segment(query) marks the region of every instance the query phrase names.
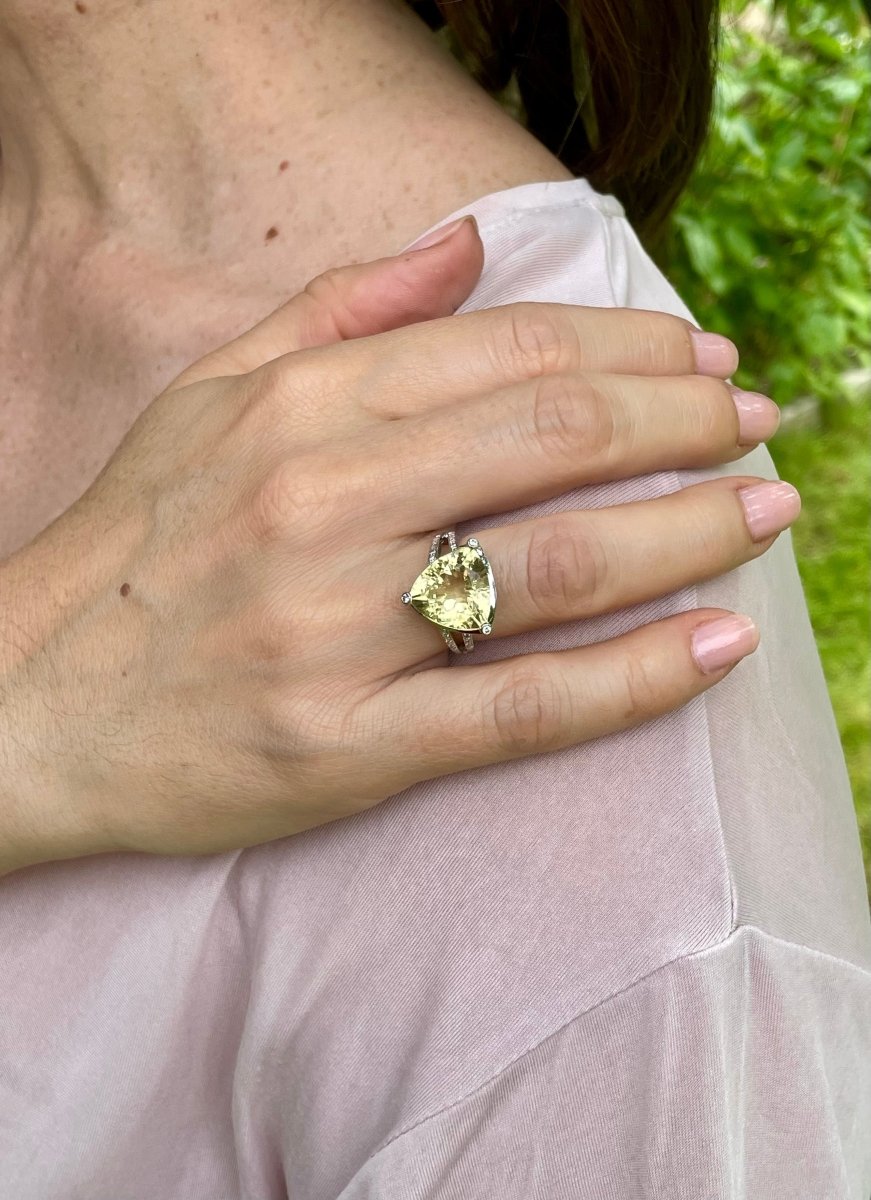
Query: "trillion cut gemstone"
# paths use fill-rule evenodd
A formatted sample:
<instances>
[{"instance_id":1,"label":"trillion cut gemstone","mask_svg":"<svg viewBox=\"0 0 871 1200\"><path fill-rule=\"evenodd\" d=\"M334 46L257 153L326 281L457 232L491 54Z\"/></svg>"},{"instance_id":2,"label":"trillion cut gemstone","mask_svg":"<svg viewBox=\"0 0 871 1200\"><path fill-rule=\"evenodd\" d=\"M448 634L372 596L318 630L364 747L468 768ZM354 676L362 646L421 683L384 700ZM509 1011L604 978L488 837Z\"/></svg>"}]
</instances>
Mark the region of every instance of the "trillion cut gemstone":
<instances>
[{"instance_id":1,"label":"trillion cut gemstone","mask_svg":"<svg viewBox=\"0 0 871 1200\"><path fill-rule=\"evenodd\" d=\"M495 582L489 562L485 560L480 548L463 545L438 557L421 572L409 590L413 607L431 622L448 630L463 631L477 631L483 625L492 623L495 610L496 597Z\"/></svg>"}]
</instances>

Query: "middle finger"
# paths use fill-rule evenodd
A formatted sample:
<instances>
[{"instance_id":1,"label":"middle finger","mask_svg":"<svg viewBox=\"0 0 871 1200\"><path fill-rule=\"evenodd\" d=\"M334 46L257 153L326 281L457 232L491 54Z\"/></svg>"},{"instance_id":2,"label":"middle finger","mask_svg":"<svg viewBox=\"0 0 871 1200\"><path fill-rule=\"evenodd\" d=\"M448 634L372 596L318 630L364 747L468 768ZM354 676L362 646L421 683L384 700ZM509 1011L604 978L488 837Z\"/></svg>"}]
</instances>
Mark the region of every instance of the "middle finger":
<instances>
[{"instance_id":1,"label":"middle finger","mask_svg":"<svg viewBox=\"0 0 871 1200\"><path fill-rule=\"evenodd\" d=\"M685 318L655 310L531 302L520 302L432 320L350 343L349 361L358 363L366 389L360 403L375 417L395 419L445 407L459 400L542 376L565 371L588 371L651 375L703 374L725 379L734 373L739 363L738 349L728 338L698 330Z\"/></svg>"},{"instance_id":2,"label":"middle finger","mask_svg":"<svg viewBox=\"0 0 871 1200\"><path fill-rule=\"evenodd\" d=\"M695 374L725 379L734 373L739 361L737 349L729 339L699 330L684 318L653 310L532 302L521 302L423 322L363 338L293 352L268 361L249 374L254 386L278 397L293 416L301 406L307 413L307 424L321 437L369 427L372 422L391 421L445 409L501 388L561 372L582 371L659 376Z\"/></svg>"},{"instance_id":3,"label":"middle finger","mask_svg":"<svg viewBox=\"0 0 871 1200\"><path fill-rule=\"evenodd\" d=\"M719 380L696 376L659 378L587 373L551 376L508 388L475 402L458 405L442 413L396 423L369 433L371 449L355 460L366 465L355 472L351 464L345 478L359 476L353 509L362 512L385 532L406 534L518 508L578 487L661 470L709 466L735 460L776 430L780 416L776 404L761 395L748 416L741 417L730 386Z\"/></svg>"}]
</instances>

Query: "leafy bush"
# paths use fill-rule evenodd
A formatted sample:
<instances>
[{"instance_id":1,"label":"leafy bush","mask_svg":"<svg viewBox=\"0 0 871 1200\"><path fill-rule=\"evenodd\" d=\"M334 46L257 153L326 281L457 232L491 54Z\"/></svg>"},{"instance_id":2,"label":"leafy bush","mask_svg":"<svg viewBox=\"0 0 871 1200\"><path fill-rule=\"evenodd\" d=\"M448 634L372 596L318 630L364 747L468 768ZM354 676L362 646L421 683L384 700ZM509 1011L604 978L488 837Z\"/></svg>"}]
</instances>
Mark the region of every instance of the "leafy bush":
<instances>
[{"instance_id":1,"label":"leafy bush","mask_svg":"<svg viewBox=\"0 0 871 1200\"><path fill-rule=\"evenodd\" d=\"M809 393L819 398L831 420L844 397L839 375L848 367L871 367L871 186L871 30L860 6L853 1L778 4L727 0L722 29L718 90L713 131L691 183L674 216L671 236L655 256L706 327L731 335L741 349L745 385L768 391L780 404Z\"/></svg>"}]
</instances>

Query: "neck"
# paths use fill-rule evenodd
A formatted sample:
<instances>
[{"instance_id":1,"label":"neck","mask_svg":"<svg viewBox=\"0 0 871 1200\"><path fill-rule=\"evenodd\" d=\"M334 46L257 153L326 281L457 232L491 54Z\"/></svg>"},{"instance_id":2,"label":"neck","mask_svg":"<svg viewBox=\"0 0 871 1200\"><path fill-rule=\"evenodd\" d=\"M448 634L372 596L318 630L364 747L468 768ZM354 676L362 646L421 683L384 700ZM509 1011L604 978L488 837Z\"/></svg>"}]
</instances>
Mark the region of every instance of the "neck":
<instances>
[{"instance_id":1,"label":"neck","mask_svg":"<svg viewBox=\"0 0 871 1200\"><path fill-rule=\"evenodd\" d=\"M303 275L336 263L391 253L429 224L482 193L539 178L563 179L571 176L465 75L419 19L397 0L87 0L7 0L0 15L0 262L37 247L116 242L171 261L181 271L191 262L219 263L242 273L263 271L263 256L290 242ZM464 161L464 138L476 135L474 162Z\"/></svg>"}]
</instances>

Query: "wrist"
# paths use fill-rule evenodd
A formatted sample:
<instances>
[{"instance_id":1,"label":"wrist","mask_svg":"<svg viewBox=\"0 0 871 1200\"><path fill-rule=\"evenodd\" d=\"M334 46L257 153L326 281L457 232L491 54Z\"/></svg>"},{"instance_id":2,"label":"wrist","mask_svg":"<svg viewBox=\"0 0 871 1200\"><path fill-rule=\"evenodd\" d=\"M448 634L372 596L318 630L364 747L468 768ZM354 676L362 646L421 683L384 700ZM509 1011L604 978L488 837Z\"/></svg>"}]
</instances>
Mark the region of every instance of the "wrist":
<instances>
[{"instance_id":1,"label":"wrist","mask_svg":"<svg viewBox=\"0 0 871 1200\"><path fill-rule=\"evenodd\" d=\"M64 757L58 751L50 731L57 722L48 694L37 679L46 675L44 660L58 608L40 604L46 585L33 574L27 555L22 551L0 565L0 876L37 863L84 855L98 848L82 817L81 806L76 805L63 770Z\"/></svg>"},{"instance_id":2,"label":"wrist","mask_svg":"<svg viewBox=\"0 0 871 1200\"><path fill-rule=\"evenodd\" d=\"M20 669L0 671L0 876L24 867L88 852L85 832L72 818L74 809L66 795L63 777L52 762L37 709L27 696L27 671Z\"/></svg>"}]
</instances>

